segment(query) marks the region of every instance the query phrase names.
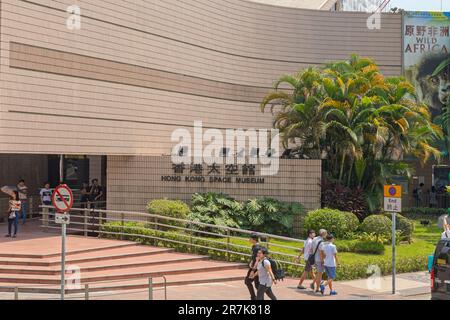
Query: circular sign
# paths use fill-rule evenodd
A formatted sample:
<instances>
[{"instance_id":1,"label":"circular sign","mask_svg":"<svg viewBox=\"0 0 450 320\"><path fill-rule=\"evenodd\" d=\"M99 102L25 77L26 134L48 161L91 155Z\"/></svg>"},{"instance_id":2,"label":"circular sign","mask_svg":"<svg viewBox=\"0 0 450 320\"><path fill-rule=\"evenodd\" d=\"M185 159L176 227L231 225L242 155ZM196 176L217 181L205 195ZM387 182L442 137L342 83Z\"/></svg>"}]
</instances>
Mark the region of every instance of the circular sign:
<instances>
[{"instance_id":1,"label":"circular sign","mask_svg":"<svg viewBox=\"0 0 450 320\"><path fill-rule=\"evenodd\" d=\"M389 193L392 197L393 196L397 193L397 191L395 187L390 187L389 189Z\"/></svg>"},{"instance_id":2,"label":"circular sign","mask_svg":"<svg viewBox=\"0 0 450 320\"><path fill-rule=\"evenodd\" d=\"M58 212L66 212L70 210L72 208L73 204L73 195L72 191L67 185L63 184L58 186L57 186L53 192L52 197L52 201L53 205Z\"/></svg>"}]
</instances>

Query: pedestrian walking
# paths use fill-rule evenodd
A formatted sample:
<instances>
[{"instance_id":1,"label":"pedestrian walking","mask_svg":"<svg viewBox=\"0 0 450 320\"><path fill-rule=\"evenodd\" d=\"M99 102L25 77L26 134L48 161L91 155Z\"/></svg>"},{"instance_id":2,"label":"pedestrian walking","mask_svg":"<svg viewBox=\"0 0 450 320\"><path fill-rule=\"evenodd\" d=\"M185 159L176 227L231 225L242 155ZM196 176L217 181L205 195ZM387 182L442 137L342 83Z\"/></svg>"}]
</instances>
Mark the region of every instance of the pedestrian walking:
<instances>
[{"instance_id":1,"label":"pedestrian walking","mask_svg":"<svg viewBox=\"0 0 450 320\"><path fill-rule=\"evenodd\" d=\"M10 198L9 200L7 212L8 228L8 234L5 236L8 237L16 238L18 229L19 214L18 214L21 209L21 202L19 199L19 195L18 191L14 190L10 192ZM14 233L12 233L12 227L14 227Z\"/></svg>"},{"instance_id":2,"label":"pedestrian walking","mask_svg":"<svg viewBox=\"0 0 450 320\"><path fill-rule=\"evenodd\" d=\"M252 251L251 259L249 263L249 268L246 276L244 282L247 287L249 291L251 300L256 300L255 288L257 291L259 284L257 272L257 266L256 264L258 252L261 248L259 242L259 238L257 234L251 234L249 240L252 245L251 251Z\"/></svg>"},{"instance_id":3,"label":"pedestrian walking","mask_svg":"<svg viewBox=\"0 0 450 320\"><path fill-rule=\"evenodd\" d=\"M314 289L314 284L315 274L313 270L313 266L310 262L309 260L309 256L312 255L312 246L313 240L316 236L315 231L311 229L311 230L308 231L308 236L305 242L304 246L296 260L297 264L300 260L302 254L305 262L305 267L298 284L297 288L301 290L307 289L303 285L304 281L307 277L309 273L313 281L310 285L311 289Z\"/></svg>"},{"instance_id":4,"label":"pedestrian walking","mask_svg":"<svg viewBox=\"0 0 450 320\"><path fill-rule=\"evenodd\" d=\"M25 224L26 222L28 207L28 188L25 183L25 180L21 179L18 183L17 188L18 193L20 202L21 202L21 211L22 223Z\"/></svg>"},{"instance_id":5,"label":"pedestrian walking","mask_svg":"<svg viewBox=\"0 0 450 320\"><path fill-rule=\"evenodd\" d=\"M336 278L336 267L338 263L337 253L337 249L334 243L334 236L330 233L326 238L327 242L323 247L323 263L327 277L327 279L324 283L320 285L320 290L322 294L324 294L326 285L330 290L330 295L337 295L337 292L333 288L333 282Z\"/></svg>"},{"instance_id":6,"label":"pedestrian walking","mask_svg":"<svg viewBox=\"0 0 450 320\"><path fill-rule=\"evenodd\" d=\"M327 231L324 229L320 229L319 232L319 236L317 236L313 239L312 244L312 253L314 256L314 263L316 270L316 276L314 282L315 286L311 288L314 290L315 288L315 292L319 292L323 274L324 270L323 261L323 251L324 240L326 239L327 235Z\"/></svg>"},{"instance_id":7,"label":"pedestrian walking","mask_svg":"<svg viewBox=\"0 0 450 320\"><path fill-rule=\"evenodd\" d=\"M269 251L265 248L261 248L258 252L257 265L257 271L259 280L259 284L257 292L257 300L264 300L264 295L267 294L271 300L277 300L277 299L272 290L273 284L276 284L276 280L272 270L271 264L268 258Z\"/></svg>"},{"instance_id":8,"label":"pedestrian walking","mask_svg":"<svg viewBox=\"0 0 450 320\"><path fill-rule=\"evenodd\" d=\"M52 204L51 198L52 194L52 190L50 188L50 183L45 181L43 189L42 187L40 191L41 204L44 205L48 206Z\"/></svg>"}]
</instances>

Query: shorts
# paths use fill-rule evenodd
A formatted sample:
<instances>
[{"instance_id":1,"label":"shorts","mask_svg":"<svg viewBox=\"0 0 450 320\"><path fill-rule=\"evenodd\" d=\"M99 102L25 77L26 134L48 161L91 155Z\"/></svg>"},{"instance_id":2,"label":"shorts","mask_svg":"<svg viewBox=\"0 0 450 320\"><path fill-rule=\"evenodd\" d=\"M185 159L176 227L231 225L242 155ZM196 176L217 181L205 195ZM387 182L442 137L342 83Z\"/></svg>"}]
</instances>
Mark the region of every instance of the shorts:
<instances>
[{"instance_id":1,"label":"shorts","mask_svg":"<svg viewBox=\"0 0 450 320\"><path fill-rule=\"evenodd\" d=\"M312 265L308 262L310 261L306 260L304 271L308 273L312 271Z\"/></svg>"},{"instance_id":2,"label":"shorts","mask_svg":"<svg viewBox=\"0 0 450 320\"><path fill-rule=\"evenodd\" d=\"M327 278L333 280L336 278L336 267L329 267L325 266L325 271L327 275Z\"/></svg>"},{"instance_id":3,"label":"shorts","mask_svg":"<svg viewBox=\"0 0 450 320\"><path fill-rule=\"evenodd\" d=\"M320 261L315 261L315 265L317 272L322 273L324 272L324 267L322 262Z\"/></svg>"}]
</instances>

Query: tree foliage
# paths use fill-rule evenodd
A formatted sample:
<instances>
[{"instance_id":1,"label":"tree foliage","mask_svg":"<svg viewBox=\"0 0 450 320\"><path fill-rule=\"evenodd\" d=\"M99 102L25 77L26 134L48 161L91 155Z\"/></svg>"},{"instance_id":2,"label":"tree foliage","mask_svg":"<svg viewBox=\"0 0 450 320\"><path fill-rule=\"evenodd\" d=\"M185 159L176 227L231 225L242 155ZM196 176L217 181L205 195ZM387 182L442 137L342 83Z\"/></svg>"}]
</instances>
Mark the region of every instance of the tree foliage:
<instances>
[{"instance_id":1,"label":"tree foliage","mask_svg":"<svg viewBox=\"0 0 450 320\"><path fill-rule=\"evenodd\" d=\"M324 175L330 180L352 189L361 188L364 192L369 210L374 211L380 207L382 186L397 176L409 177L411 173L408 165L400 160L409 156L415 157L423 164L432 157L439 159L440 153L433 143L443 138L442 130L439 126L432 123L428 107L417 100L414 88L404 77L384 77L373 60L352 55L349 60L330 63L321 69L310 67L295 74L282 76L275 84L274 90L266 95L261 104L262 112L269 108L274 115L274 127L280 130L283 146L293 150L299 157L309 159L324 159Z\"/></svg>"}]
</instances>

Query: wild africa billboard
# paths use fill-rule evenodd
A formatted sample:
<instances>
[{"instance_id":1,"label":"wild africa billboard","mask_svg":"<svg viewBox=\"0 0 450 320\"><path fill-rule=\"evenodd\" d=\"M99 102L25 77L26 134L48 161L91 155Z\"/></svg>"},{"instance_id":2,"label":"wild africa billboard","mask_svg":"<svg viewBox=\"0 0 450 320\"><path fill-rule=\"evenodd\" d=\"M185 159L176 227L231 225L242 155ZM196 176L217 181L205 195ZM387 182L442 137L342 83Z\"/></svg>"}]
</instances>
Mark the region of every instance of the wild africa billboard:
<instances>
[{"instance_id":1,"label":"wild africa billboard","mask_svg":"<svg viewBox=\"0 0 450 320\"><path fill-rule=\"evenodd\" d=\"M450 12L404 12L403 30L404 48L403 54L404 72L408 80L413 83L420 99L429 106L434 118L440 115L449 98L450 91L449 68L450 70L449 60L450 38L449 34Z\"/></svg>"},{"instance_id":2,"label":"wild africa billboard","mask_svg":"<svg viewBox=\"0 0 450 320\"><path fill-rule=\"evenodd\" d=\"M450 56L449 52L450 48L450 37L449 33L450 17L450 12L405 12L403 18L403 61L404 73L406 77L415 87L419 99L429 106L434 122L442 127L446 136L444 141L439 147L443 154L448 156L450 146L449 142L450 124L449 126L450 114L449 98L450 92Z\"/></svg>"}]
</instances>

